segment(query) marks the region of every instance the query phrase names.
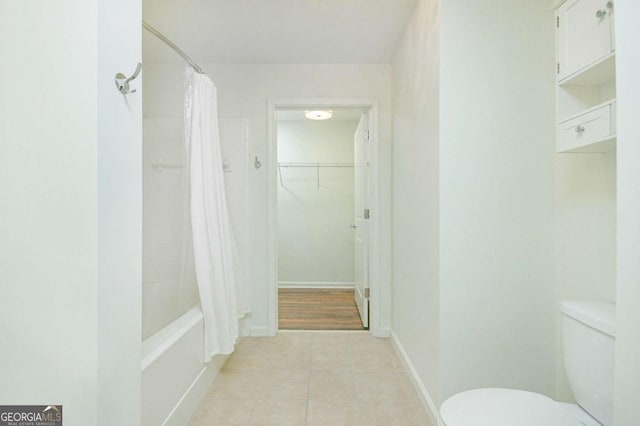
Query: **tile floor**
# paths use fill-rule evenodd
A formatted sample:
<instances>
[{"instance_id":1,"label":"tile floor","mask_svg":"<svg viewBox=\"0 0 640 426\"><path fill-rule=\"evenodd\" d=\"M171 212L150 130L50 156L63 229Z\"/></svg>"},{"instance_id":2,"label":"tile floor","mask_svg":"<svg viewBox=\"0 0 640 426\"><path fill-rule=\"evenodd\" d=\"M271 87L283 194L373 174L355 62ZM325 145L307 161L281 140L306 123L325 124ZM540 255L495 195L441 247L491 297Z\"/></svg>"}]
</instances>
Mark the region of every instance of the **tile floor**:
<instances>
[{"instance_id":1,"label":"tile floor","mask_svg":"<svg viewBox=\"0 0 640 426\"><path fill-rule=\"evenodd\" d=\"M252 426L256 425L291 426L305 425L322 426L432 426L421 404L406 368L397 355L389 340L371 337L368 332L281 332L276 338L245 338L241 340L235 353L229 358L205 397L198 412L194 416L190 425Z\"/></svg>"}]
</instances>

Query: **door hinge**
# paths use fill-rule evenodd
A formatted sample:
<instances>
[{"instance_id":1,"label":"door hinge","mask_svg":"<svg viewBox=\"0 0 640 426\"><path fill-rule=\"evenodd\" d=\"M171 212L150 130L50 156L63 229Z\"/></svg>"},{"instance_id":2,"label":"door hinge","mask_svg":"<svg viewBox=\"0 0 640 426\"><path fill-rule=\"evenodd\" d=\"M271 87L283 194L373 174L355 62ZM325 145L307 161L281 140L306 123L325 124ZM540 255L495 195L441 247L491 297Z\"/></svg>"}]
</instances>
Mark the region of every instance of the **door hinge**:
<instances>
[{"instance_id":1,"label":"door hinge","mask_svg":"<svg viewBox=\"0 0 640 426\"><path fill-rule=\"evenodd\" d=\"M557 74L561 73L560 72L560 64L558 61L557 66Z\"/></svg>"},{"instance_id":2,"label":"door hinge","mask_svg":"<svg viewBox=\"0 0 640 426\"><path fill-rule=\"evenodd\" d=\"M370 219L370 209L364 209L363 216L364 214L364 219Z\"/></svg>"},{"instance_id":3,"label":"door hinge","mask_svg":"<svg viewBox=\"0 0 640 426\"><path fill-rule=\"evenodd\" d=\"M365 140L370 140L370 131L368 130L367 129L364 133Z\"/></svg>"},{"instance_id":4,"label":"door hinge","mask_svg":"<svg viewBox=\"0 0 640 426\"><path fill-rule=\"evenodd\" d=\"M370 288L366 288L365 290L364 288L364 297L368 299L369 297L370 299Z\"/></svg>"},{"instance_id":5,"label":"door hinge","mask_svg":"<svg viewBox=\"0 0 640 426\"><path fill-rule=\"evenodd\" d=\"M556 27L559 28L559 22L560 20L558 15L556 18Z\"/></svg>"}]
</instances>

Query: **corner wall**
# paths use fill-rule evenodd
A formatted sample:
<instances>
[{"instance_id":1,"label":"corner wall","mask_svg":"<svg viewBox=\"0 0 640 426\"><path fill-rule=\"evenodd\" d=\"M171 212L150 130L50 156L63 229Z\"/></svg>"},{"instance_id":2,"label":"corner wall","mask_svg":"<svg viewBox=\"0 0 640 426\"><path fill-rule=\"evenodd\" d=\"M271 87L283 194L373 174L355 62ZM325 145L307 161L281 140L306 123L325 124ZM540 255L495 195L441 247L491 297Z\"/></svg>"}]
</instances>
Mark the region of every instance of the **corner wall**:
<instances>
[{"instance_id":1,"label":"corner wall","mask_svg":"<svg viewBox=\"0 0 640 426\"><path fill-rule=\"evenodd\" d=\"M439 131L440 120L439 107L440 73L439 68L440 44L440 0L420 0L394 58L392 71L393 109L393 245L392 328L396 338L404 348L425 387L436 405L440 405L440 390L439 367L440 362L439 269L439 224L440 220Z\"/></svg>"},{"instance_id":2,"label":"corner wall","mask_svg":"<svg viewBox=\"0 0 640 426\"><path fill-rule=\"evenodd\" d=\"M519 388L554 396L555 376L555 303L553 222L554 98L554 61L553 14L540 2L493 0L481 2L470 0L454 0L443 3L442 13L440 183L441 220L440 253L441 259L440 294L442 399L469 388L484 387Z\"/></svg>"},{"instance_id":3,"label":"corner wall","mask_svg":"<svg viewBox=\"0 0 640 426\"><path fill-rule=\"evenodd\" d=\"M507 387L524 389L555 396L555 365L554 196L554 77L552 73L554 59L552 15L542 4L496 0L480 3L467 0L438 1L421 0L393 62L394 169L393 174L393 331L415 368L418 377L436 405L455 393L477 387Z\"/></svg>"},{"instance_id":4,"label":"corner wall","mask_svg":"<svg viewBox=\"0 0 640 426\"><path fill-rule=\"evenodd\" d=\"M97 339L98 425L107 426L116 424L126 426L140 424L141 375L140 370L141 351L142 209L142 75L130 83L133 93L124 96L114 87L113 78L118 71L131 76L141 59L141 2L128 0L98 0L98 91L97 114L98 118L97 189L98 213L97 217L98 245Z\"/></svg>"}]
</instances>

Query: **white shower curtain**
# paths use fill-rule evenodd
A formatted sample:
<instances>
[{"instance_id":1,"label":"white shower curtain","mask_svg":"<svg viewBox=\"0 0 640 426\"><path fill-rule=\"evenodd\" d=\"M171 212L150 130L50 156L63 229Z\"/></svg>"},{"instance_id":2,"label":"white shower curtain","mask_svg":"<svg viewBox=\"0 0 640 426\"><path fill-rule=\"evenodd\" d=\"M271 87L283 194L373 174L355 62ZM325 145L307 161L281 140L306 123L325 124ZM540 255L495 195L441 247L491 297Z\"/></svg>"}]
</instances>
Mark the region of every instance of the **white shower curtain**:
<instances>
[{"instance_id":1,"label":"white shower curtain","mask_svg":"<svg viewBox=\"0 0 640 426\"><path fill-rule=\"evenodd\" d=\"M233 233L226 203L223 166L218 124L216 89L209 77L188 67L186 76L185 121L186 143L185 170L188 174L189 210L187 217L191 222L191 235L193 243L193 257L205 327L205 360L209 361L212 356L218 354L231 354L239 334L239 319L250 312Z\"/></svg>"}]
</instances>

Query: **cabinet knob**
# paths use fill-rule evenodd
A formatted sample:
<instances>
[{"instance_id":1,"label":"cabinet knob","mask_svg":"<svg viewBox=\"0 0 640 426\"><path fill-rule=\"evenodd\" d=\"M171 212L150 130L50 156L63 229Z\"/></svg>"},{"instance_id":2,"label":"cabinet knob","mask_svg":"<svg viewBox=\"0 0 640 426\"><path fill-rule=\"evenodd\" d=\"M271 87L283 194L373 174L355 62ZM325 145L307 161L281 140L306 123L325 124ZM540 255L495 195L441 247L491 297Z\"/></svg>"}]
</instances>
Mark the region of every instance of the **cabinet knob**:
<instances>
[{"instance_id":1,"label":"cabinet knob","mask_svg":"<svg viewBox=\"0 0 640 426\"><path fill-rule=\"evenodd\" d=\"M598 10L595 15L597 18L601 18L605 17L607 13L606 10Z\"/></svg>"},{"instance_id":2,"label":"cabinet knob","mask_svg":"<svg viewBox=\"0 0 640 426\"><path fill-rule=\"evenodd\" d=\"M575 127L575 132L579 134L583 133L585 131L585 127L581 125L579 125Z\"/></svg>"}]
</instances>

